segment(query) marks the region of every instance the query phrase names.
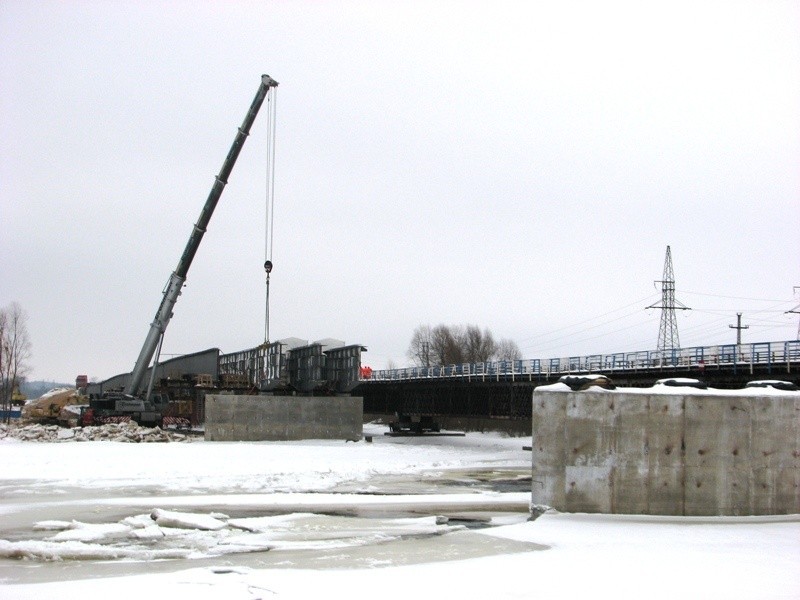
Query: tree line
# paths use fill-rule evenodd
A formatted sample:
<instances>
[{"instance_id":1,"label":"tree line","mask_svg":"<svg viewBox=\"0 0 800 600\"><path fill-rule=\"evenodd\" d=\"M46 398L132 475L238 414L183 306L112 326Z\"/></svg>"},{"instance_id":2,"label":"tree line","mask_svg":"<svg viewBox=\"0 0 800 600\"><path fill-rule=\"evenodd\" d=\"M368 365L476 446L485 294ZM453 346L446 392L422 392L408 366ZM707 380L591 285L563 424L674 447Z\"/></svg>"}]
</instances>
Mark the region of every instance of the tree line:
<instances>
[{"instance_id":1,"label":"tree line","mask_svg":"<svg viewBox=\"0 0 800 600\"><path fill-rule=\"evenodd\" d=\"M514 340L502 339L496 341L489 329L481 329L475 325L447 325L441 324L434 327L423 325L418 326L413 333L407 354L409 359L416 365L425 367L469 363L477 363L498 360L518 360L522 358L520 349Z\"/></svg>"}]
</instances>

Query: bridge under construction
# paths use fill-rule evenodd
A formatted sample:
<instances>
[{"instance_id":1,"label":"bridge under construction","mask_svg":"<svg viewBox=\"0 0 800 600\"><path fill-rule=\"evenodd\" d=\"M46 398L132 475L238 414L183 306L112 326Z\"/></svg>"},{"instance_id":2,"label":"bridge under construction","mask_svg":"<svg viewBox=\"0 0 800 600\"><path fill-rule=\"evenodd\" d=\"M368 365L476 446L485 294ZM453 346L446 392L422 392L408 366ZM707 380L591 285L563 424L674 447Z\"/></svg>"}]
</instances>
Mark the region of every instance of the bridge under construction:
<instances>
[{"instance_id":1,"label":"bridge under construction","mask_svg":"<svg viewBox=\"0 0 800 600\"><path fill-rule=\"evenodd\" d=\"M740 388L754 380L781 380L800 385L800 341L791 341L697 347L666 351L645 351L559 358L526 360L374 371L351 392L364 398L364 413L375 418L400 415L425 415L449 428L480 429L505 429L518 434L530 433L532 392L538 386L554 383L564 375L604 374L620 387L647 387L664 378L696 378L712 387L723 389Z\"/></svg>"}]
</instances>

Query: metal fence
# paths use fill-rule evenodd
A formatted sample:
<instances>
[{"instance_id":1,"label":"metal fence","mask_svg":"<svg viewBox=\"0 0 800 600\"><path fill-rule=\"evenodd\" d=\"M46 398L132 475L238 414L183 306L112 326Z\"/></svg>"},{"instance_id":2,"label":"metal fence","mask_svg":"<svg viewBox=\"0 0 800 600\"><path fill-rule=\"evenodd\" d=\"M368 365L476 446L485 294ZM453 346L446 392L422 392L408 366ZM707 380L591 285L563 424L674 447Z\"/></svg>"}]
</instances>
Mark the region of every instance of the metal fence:
<instances>
[{"instance_id":1,"label":"metal fence","mask_svg":"<svg viewBox=\"0 0 800 600\"><path fill-rule=\"evenodd\" d=\"M412 367L397 369L372 371L368 379L375 381L393 381L436 378L499 379L523 380L546 379L560 375L595 372L626 372L675 368L700 369L718 367L728 368L734 371L754 365L766 366L768 373L774 368L791 371L792 363L797 363L796 368L800 368L800 340L793 341L765 342L738 345L734 344L683 348L665 351L642 351L542 359L529 359L509 361L494 361L430 367Z\"/></svg>"}]
</instances>

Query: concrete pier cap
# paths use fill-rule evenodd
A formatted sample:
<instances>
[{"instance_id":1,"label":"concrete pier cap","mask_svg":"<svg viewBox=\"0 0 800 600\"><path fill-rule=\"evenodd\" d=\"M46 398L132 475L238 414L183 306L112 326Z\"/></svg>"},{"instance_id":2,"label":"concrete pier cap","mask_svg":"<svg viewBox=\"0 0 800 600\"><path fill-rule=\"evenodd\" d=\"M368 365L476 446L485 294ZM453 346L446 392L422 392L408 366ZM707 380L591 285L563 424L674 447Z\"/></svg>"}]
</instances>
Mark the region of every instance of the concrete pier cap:
<instances>
[{"instance_id":1,"label":"concrete pier cap","mask_svg":"<svg viewBox=\"0 0 800 600\"><path fill-rule=\"evenodd\" d=\"M532 506L549 506L563 512L704 516L717 515L779 515L800 513L800 393L793 384L776 380L753 382L741 390L708 389L702 381L690 379L665 379L650 388L616 388L608 377L601 375L568 375L555 384L535 388L532 401Z\"/></svg>"}]
</instances>

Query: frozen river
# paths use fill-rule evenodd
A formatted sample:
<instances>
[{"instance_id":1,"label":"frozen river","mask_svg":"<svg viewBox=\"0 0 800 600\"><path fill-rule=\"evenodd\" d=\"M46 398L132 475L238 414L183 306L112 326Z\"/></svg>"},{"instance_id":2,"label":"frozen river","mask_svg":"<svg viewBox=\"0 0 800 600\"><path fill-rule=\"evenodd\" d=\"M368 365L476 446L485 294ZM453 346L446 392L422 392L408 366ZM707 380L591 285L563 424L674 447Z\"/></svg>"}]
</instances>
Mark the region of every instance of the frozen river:
<instances>
[{"instance_id":1,"label":"frozen river","mask_svg":"<svg viewBox=\"0 0 800 600\"><path fill-rule=\"evenodd\" d=\"M1 557L0 579L7 583L49 582L72 578L175 572L190 567L307 568L354 568L421 563L536 550L537 544L482 536L474 532L501 524L527 521L530 495L529 454L522 449L523 440L496 437L490 447L463 439L437 437L396 439L376 436L376 444L333 442L234 444L195 442L179 444L124 444L109 442L4 444L0 450L15 457L21 477L3 479L0 505ZM190 520L197 515L215 516L228 526L217 529L197 529L185 522L153 532L151 514L155 509L175 512Z\"/></svg>"},{"instance_id":2,"label":"frozen river","mask_svg":"<svg viewBox=\"0 0 800 600\"><path fill-rule=\"evenodd\" d=\"M0 482L0 598L91 597L140 598L148 593L197 598L340 598L365 590L385 598L407 598L410 589L420 589L422 597L585 597L606 589L616 597L795 598L800 596L800 517L683 519L546 513L534 521L529 520L530 486L530 440L475 433L462 437L388 438L380 425L370 425L374 442L209 443L129 444L114 442L41 443L0 440L0 457L5 467Z\"/></svg>"}]
</instances>

